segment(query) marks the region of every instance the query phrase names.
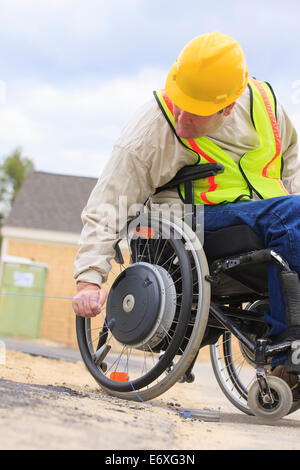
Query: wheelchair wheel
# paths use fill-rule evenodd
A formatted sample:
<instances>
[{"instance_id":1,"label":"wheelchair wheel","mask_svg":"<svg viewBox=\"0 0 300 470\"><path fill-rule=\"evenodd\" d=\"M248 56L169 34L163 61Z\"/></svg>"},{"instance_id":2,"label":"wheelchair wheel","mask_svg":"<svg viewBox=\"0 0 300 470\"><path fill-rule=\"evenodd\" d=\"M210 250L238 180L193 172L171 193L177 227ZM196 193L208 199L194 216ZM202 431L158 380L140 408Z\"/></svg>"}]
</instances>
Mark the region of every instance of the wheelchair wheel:
<instances>
[{"instance_id":1,"label":"wheelchair wheel","mask_svg":"<svg viewBox=\"0 0 300 470\"><path fill-rule=\"evenodd\" d=\"M294 413L295 412L299 410L300 406L300 400L296 400L298 401L293 402L291 406L290 410L288 414Z\"/></svg>"},{"instance_id":2,"label":"wheelchair wheel","mask_svg":"<svg viewBox=\"0 0 300 470\"><path fill-rule=\"evenodd\" d=\"M241 411L249 415L254 415L248 405L248 392L251 386L256 380L256 375L253 368L254 362L254 358L250 351L235 338L228 330L220 337L218 342L210 346L210 356L213 369L216 379L221 389L230 402ZM246 310L264 313L267 309L269 304L268 299L255 301L246 307ZM248 317L251 318L251 313Z\"/></svg>"},{"instance_id":3,"label":"wheelchair wheel","mask_svg":"<svg viewBox=\"0 0 300 470\"><path fill-rule=\"evenodd\" d=\"M90 319L76 317L76 329L79 348L84 362L89 371L103 389L114 396L135 401L152 399L168 390L186 371L196 355L206 328L210 302L210 284L204 279L208 272L208 266L201 245L191 228L178 219L168 220L157 214L151 213L151 222L149 214L142 214L129 224L126 240L127 250L123 245L121 256L122 261L129 257L120 267L120 273L110 273L108 280L110 287L106 304L101 315Z\"/></svg>"},{"instance_id":4,"label":"wheelchair wheel","mask_svg":"<svg viewBox=\"0 0 300 470\"><path fill-rule=\"evenodd\" d=\"M255 416L262 418L268 422L276 421L289 414L293 400L292 393L287 383L278 377L273 377L268 377L268 382L273 402L271 403L265 403L262 397L258 382L253 383L248 392L248 399L249 407Z\"/></svg>"}]
</instances>

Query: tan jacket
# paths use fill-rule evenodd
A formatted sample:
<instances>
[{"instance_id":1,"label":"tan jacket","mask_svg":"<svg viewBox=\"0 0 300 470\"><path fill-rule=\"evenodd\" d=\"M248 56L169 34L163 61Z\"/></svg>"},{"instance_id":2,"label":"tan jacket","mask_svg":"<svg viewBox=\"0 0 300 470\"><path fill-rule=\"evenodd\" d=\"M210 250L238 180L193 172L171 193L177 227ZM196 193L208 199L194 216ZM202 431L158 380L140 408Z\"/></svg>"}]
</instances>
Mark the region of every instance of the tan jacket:
<instances>
[{"instance_id":1,"label":"tan jacket","mask_svg":"<svg viewBox=\"0 0 300 470\"><path fill-rule=\"evenodd\" d=\"M110 260L115 256L114 245L118 238L117 227L121 227L127 220L119 221L119 196L127 196L127 206L133 209L129 215L134 216L134 204L143 204L155 191L159 187L171 180L179 169L196 161L196 157L179 142L167 122L153 97L153 99L140 108L123 130L119 138L114 145L110 159L91 194L82 214L83 228L80 240L80 247L75 262L75 271L74 278L78 281L85 281L100 285L106 280L110 267ZM243 154L256 148L259 144L258 138L250 117L250 100L248 88L237 101L230 116L226 117L224 125L208 137L225 151L237 162ZM297 133L282 106L278 103L277 117L281 140L284 166L283 171L283 183L290 194L300 194L300 161L298 156ZM182 203L176 190L165 191L149 199L152 203Z\"/></svg>"}]
</instances>

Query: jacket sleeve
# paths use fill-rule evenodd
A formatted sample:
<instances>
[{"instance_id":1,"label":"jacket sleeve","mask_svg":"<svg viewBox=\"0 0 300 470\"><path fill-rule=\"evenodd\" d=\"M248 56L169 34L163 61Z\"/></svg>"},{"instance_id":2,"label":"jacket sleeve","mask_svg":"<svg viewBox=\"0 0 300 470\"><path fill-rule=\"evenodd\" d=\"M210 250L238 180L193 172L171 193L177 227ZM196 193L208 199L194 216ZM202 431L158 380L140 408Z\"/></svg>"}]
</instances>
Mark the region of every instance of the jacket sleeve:
<instances>
[{"instance_id":1,"label":"jacket sleeve","mask_svg":"<svg viewBox=\"0 0 300 470\"><path fill-rule=\"evenodd\" d=\"M125 225L128 218L134 217L140 208L154 191L154 187L146 164L136 155L116 145L113 149L110 159L90 196L86 206L82 213L83 228L79 243L79 249L75 261L75 270L74 277L76 281L84 281L101 285L106 279L111 268L110 260L115 257L114 246L118 239L119 232Z\"/></svg>"},{"instance_id":2,"label":"jacket sleeve","mask_svg":"<svg viewBox=\"0 0 300 470\"><path fill-rule=\"evenodd\" d=\"M282 179L284 185L290 194L300 195L300 159L298 150L298 138L296 130L291 120L284 109L282 105L279 104L278 109L278 124L281 138L283 166Z\"/></svg>"}]
</instances>

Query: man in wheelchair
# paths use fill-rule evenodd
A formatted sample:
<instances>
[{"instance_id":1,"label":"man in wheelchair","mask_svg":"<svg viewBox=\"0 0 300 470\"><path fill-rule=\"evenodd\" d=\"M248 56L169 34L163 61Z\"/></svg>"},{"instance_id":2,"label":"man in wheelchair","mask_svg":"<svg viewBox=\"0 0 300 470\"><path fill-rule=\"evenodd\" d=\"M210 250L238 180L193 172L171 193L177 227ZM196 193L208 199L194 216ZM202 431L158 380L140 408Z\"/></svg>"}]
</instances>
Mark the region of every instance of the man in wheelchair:
<instances>
[{"instance_id":1,"label":"man in wheelchair","mask_svg":"<svg viewBox=\"0 0 300 470\"><path fill-rule=\"evenodd\" d=\"M300 164L298 153L296 131L269 84L249 77L243 51L236 41L220 33L209 33L197 37L187 44L171 68L166 81L165 89L154 92L154 98L144 105L127 125L114 146L110 160L92 193L82 215L84 226L81 243L75 263L75 277L77 284L77 293L73 301L73 308L78 317L85 319L99 315L99 306L104 305L108 294L101 287L106 280L110 269L110 261L118 252L116 220L119 224L119 196L126 196L127 208L140 204L177 205L179 212L184 210L184 204L192 205L192 227L197 233L199 213L204 217L204 249L209 266L209 273L204 280L211 285L212 301L210 315L202 345L215 342L224 329L236 335L256 367L258 386L265 407L269 406L272 399L264 367L272 357L272 369L269 375L283 378L292 389L297 389L300 366L291 363L291 342L300 340ZM264 323L260 320L255 327L248 320L248 331L238 323L228 323L228 319L241 311L243 303L259 300L259 308L252 315L262 314ZM259 340L259 344L248 343L249 335ZM223 314L230 308L229 317ZM114 210L107 211L107 204Z\"/></svg>"}]
</instances>

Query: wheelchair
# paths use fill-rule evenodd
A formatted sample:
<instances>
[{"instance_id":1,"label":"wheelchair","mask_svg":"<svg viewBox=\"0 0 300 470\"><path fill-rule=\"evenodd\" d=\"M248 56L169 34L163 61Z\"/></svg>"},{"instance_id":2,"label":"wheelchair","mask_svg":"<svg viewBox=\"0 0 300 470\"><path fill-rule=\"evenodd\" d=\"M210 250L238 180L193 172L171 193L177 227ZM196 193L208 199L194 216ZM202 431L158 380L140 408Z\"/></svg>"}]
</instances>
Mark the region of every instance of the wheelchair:
<instances>
[{"instance_id":1,"label":"wheelchair","mask_svg":"<svg viewBox=\"0 0 300 470\"><path fill-rule=\"evenodd\" d=\"M264 315L268 309L268 263L277 263L280 267L280 280L287 306L287 315L293 316L293 298L300 300L300 286L298 277L279 254L265 247L259 237L246 225L235 226L204 234L204 245L200 241L196 206L191 205L190 223L175 217L168 217L161 212L144 211L128 222L125 233L115 244L115 268L110 271L107 284L110 288L106 304L96 318L76 318L77 341L82 358L88 370L103 390L118 398L136 401L148 401L164 393L177 382L190 382L194 380L193 367L201 348L209 345L212 368L220 388L232 404L245 414L258 416L266 421L273 422L300 408L300 387L296 386L293 390L280 378L268 374L272 357L280 353L287 353L286 369L300 378L300 368L291 361L293 340L286 340L275 343L268 338L269 327L264 321ZM158 192L185 184L185 202L193 201L193 181L214 175L223 170L222 165L209 163L199 166L185 167L167 184L156 190Z\"/></svg>"}]
</instances>

